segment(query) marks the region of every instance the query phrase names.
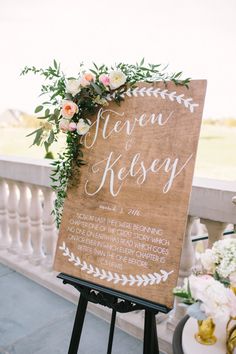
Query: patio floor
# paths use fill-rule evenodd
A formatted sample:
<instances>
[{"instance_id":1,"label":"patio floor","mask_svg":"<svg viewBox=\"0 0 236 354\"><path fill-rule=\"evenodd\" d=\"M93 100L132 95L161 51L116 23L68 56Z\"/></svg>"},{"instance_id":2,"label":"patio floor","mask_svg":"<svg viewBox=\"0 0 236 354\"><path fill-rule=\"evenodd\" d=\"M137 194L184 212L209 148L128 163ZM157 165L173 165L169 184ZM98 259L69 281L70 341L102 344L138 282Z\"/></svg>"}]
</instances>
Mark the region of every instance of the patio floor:
<instances>
[{"instance_id":1,"label":"patio floor","mask_svg":"<svg viewBox=\"0 0 236 354\"><path fill-rule=\"evenodd\" d=\"M71 303L18 273L0 264L0 354L67 354L76 309L75 305ZM79 354L106 354L109 330L109 324L87 312L81 340ZM141 354L143 350L141 341L130 336L116 327L115 332L112 354L124 353L129 354Z\"/></svg>"}]
</instances>

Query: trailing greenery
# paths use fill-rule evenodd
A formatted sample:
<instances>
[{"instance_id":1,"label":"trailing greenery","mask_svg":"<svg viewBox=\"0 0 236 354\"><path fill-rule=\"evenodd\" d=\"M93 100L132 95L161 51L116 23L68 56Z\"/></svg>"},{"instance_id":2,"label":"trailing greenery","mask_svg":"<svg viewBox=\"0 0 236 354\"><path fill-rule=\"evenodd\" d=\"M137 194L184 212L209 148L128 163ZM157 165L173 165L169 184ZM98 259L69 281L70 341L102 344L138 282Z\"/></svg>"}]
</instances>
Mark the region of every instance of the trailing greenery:
<instances>
[{"instance_id":1,"label":"trailing greenery","mask_svg":"<svg viewBox=\"0 0 236 354\"><path fill-rule=\"evenodd\" d=\"M35 113L39 114L38 118L43 120L40 127L27 136L35 136L32 145L44 145L47 154L49 151L49 147L57 140L59 132L63 131L67 136L65 149L52 164L54 168L51 176L53 189L57 192L54 211L58 228L60 224L64 199L65 199L68 180L73 178L79 174L80 167L85 164L83 157L83 146L80 141L80 137L88 132L91 123L89 118L98 111L100 107L109 105L108 98L112 99L119 105L124 100L123 95L128 89L133 90L136 86L137 82L144 82L151 83L155 81L171 81L178 85L188 86L190 79L181 79L182 72L170 74L166 73L166 67L162 68L160 64L144 64L144 58L141 62L134 65L121 63L109 68L105 65L97 66L94 62L92 68L87 72L81 63L80 70L76 77L66 77L62 71L59 63L55 59L52 65L45 69L26 66L20 74L24 75L31 73L42 76L44 81L41 87L41 92L40 96L46 96L46 100L35 108Z\"/></svg>"},{"instance_id":2,"label":"trailing greenery","mask_svg":"<svg viewBox=\"0 0 236 354\"><path fill-rule=\"evenodd\" d=\"M56 192L57 196L55 203L55 210L53 211L56 217L58 229L60 225L63 206L64 200L66 196L66 190L68 181L72 177L72 173L76 171L78 173L81 166L85 164L83 160L82 144L79 143L78 139L78 135L74 132L68 132L66 140L67 144L63 153L58 155L58 159L51 163L54 168L51 175L52 185L53 190ZM74 166L74 168L71 167Z\"/></svg>"}]
</instances>

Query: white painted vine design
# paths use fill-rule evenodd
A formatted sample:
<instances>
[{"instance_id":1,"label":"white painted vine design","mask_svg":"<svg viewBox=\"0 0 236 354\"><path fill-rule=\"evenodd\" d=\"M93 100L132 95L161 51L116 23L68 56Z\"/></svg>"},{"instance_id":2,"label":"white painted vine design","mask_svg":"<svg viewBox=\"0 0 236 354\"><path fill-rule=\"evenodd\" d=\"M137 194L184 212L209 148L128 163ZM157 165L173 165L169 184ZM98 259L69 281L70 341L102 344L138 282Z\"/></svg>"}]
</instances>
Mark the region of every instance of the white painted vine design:
<instances>
[{"instance_id":1,"label":"white painted vine design","mask_svg":"<svg viewBox=\"0 0 236 354\"><path fill-rule=\"evenodd\" d=\"M128 285L131 286L135 285L139 287L141 286L154 285L159 284L161 281L165 283L171 273L175 272L172 270L168 272L164 270L160 270L160 274L155 272L154 273L130 275L119 274L104 270L87 263L86 261L81 261L81 259L68 249L64 241L59 248L62 252L63 256L67 257L69 262L73 263L75 267L80 267L82 271L85 271L86 273L102 280L106 280L107 282L111 282L114 284Z\"/></svg>"},{"instance_id":2,"label":"white painted vine design","mask_svg":"<svg viewBox=\"0 0 236 354\"><path fill-rule=\"evenodd\" d=\"M187 98L183 94L177 95L175 91L170 92L166 89L162 90L160 88L148 87L150 88L144 87L140 88L136 88L131 90L130 88L120 96L124 99L126 94L129 97L135 96L136 97L139 95L143 97L146 95L148 96L161 97L162 99L166 99L167 98L171 101L175 101L180 104L182 104L193 113L195 108L195 107L200 106L196 103L192 102L193 100L191 97ZM108 101L112 101L115 97L115 93L111 95L106 96Z\"/></svg>"}]
</instances>

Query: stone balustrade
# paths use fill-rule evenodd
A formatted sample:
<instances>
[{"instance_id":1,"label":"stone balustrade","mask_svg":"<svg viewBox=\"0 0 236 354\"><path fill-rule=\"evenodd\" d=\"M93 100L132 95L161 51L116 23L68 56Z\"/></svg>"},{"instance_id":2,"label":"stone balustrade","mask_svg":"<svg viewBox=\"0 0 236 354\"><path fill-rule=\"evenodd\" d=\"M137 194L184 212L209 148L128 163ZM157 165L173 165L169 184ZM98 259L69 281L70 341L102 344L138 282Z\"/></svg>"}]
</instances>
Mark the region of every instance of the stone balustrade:
<instances>
[{"instance_id":1,"label":"stone balustrade","mask_svg":"<svg viewBox=\"0 0 236 354\"><path fill-rule=\"evenodd\" d=\"M22 259L27 260L33 265L42 265L49 270L51 270L54 256L57 239L57 231L52 213L54 194L50 187L50 175L51 167L49 161L45 160L36 161L21 159L6 157L8 158L0 157L0 164L0 249L5 251L7 250L10 254L17 255Z\"/></svg>"},{"instance_id":2,"label":"stone balustrade","mask_svg":"<svg viewBox=\"0 0 236 354\"><path fill-rule=\"evenodd\" d=\"M51 171L50 160L35 160L23 158L0 156L0 262L8 266L38 282L42 285L76 303L78 299L78 294L73 288L64 286L56 277L56 273L52 269L57 239L57 231L52 213L54 194L50 187L50 175ZM191 195L188 220L182 254L179 278L179 284L190 274L191 268L195 263L195 255L192 238L207 229L209 247L214 242L222 237L224 230L230 225L236 224L236 182L232 182L195 178ZM176 299L175 307L168 316L161 316L157 317L160 348L164 352L171 353L171 347L170 343L174 328L184 314L183 310ZM138 312L130 314L121 314L117 319L117 324L124 330L141 338L143 329L143 316ZM109 311L104 308L91 304L89 309L99 316L109 319Z\"/></svg>"}]
</instances>

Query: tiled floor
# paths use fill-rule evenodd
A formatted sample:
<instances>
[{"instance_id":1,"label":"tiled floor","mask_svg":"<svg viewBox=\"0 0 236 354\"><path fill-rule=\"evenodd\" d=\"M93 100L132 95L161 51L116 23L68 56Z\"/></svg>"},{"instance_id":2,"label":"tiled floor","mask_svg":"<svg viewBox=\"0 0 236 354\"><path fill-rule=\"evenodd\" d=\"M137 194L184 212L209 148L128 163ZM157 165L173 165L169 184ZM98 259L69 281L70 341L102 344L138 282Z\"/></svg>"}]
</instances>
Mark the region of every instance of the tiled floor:
<instances>
[{"instance_id":1,"label":"tiled floor","mask_svg":"<svg viewBox=\"0 0 236 354\"><path fill-rule=\"evenodd\" d=\"M0 354L67 354L69 342L76 310L76 306L21 275L0 264ZM109 325L102 320L88 313L87 312L78 354L106 354L109 329ZM142 342L130 336L118 329L115 329L114 341L112 354L142 354Z\"/></svg>"}]
</instances>

